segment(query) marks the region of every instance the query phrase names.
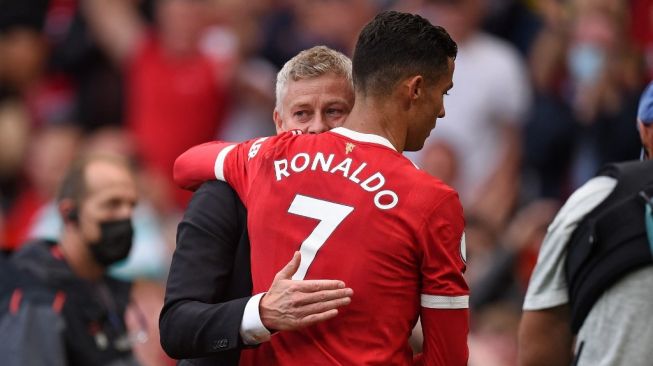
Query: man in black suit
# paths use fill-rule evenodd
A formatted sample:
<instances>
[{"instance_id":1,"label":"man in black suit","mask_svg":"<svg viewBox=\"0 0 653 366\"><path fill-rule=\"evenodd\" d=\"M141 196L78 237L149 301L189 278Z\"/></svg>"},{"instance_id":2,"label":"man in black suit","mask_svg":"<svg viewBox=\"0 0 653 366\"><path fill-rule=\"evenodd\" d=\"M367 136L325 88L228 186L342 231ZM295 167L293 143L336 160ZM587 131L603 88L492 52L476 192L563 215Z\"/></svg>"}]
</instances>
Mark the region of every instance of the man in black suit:
<instances>
[{"instance_id":1,"label":"man in black suit","mask_svg":"<svg viewBox=\"0 0 653 366\"><path fill-rule=\"evenodd\" d=\"M291 277L299 266L300 258L298 253L277 275L268 292L252 296L250 257L246 211L235 192L224 182L210 181L202 185L194 195L178 228L176 249L173 258L167 285L165 302L160 319L161 341L163 347L170 356L182 360L179 365L237 365L241 348L256 345L269 339L272 332L296 329L337 316L337 308L349 303L352 292L342 281L326 280L292 281ZM277 132L300 129L305 133L319 133L341 125L354 103L350 60L340 53L323 46L318 46L301 52L287 63L277 76L276 95L277 102L273 116Z\"/></svg>"}]
</instances>

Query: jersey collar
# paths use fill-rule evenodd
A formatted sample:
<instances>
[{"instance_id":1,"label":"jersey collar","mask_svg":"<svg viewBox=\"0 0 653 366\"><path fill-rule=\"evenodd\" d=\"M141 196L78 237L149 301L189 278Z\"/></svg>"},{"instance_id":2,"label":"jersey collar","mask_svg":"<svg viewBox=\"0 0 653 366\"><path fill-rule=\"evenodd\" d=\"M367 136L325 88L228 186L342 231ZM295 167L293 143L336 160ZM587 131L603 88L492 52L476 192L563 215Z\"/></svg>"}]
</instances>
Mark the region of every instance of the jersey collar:
<instances>
[{"instance_id":1,"label":"jersey collar","mask_svg":"<svg viewBox=\"0 0 653 366\"><path fill-rule=\"evenodd\" d=\"M381 136L373 134L368 134L359 132L342 127L338 127L329 131L357 141L363 142L379 144L387 147L395 151L397 151L395 147L391 144L389 140Z\"/></svg>"}]
</instances>

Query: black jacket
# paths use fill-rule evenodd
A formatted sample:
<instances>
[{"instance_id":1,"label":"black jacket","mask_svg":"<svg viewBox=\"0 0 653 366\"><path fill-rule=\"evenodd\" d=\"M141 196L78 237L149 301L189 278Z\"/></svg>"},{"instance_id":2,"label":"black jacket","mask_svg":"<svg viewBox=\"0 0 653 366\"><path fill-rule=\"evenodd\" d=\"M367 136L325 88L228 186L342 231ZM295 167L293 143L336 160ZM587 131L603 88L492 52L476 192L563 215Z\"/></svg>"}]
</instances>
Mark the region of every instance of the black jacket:
<instances>
[{"instance_id":1,"label":"black jacket","mask_svg":"<svg viewBox=\"0 0 653 366\"><path fill-rule=\"evenodd\" d=\"M12 277L0 279L5 285L0 286L2 299L10 298L8 309L4 308L0 312L2 326L7 327L0 336L0 353L3 357L2 365L65 365L69 366L100 365L137 365L131 351L131 344L124 320L124 313L130 299L131 284L106 277L93 284L77 277L59 253L55 243L41 240L27 244L10 258L2 272Z\"/></svg>"},{"instance_id":2,"label":"black jacket","mask_svg":"<svg viewBox=\"0 0 653 366\"><path fill-rule=\"evenodd\" d=\"M176 249L173 257L167 284L165 301L160 318L160 331L162 347L172 358L185 359L179 365L237 365L243 344L239 332L245 306L251 295L252 287L250 261L250 249L246 226L246 211L235 192L224 182L212 181L203 184L193 197L178 228Z\"/></svg>"}]
</instances>

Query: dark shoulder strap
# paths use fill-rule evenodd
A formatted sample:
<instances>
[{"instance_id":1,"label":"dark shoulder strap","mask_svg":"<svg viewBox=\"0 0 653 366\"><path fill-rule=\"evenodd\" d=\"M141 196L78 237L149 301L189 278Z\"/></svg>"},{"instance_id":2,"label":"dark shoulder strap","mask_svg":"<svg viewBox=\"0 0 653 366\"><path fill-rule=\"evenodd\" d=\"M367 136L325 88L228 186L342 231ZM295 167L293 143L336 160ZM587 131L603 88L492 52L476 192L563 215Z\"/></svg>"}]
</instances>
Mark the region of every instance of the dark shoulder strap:
<instances>
[{"instance_id":1,"label":"dark shoulder strap","mask_svg":"<svg viewBox=\"0 0 653 366\"><path fill-rule=\"evenodd\" d=\"M566 268L566 275L569 287L572 322L571 322L574 333L578 331L590 309L603 292L624 275L635 269L651 264L652 260L644 227L644 201L639 194L642 190L653 193L653 161L640 162L638 161L606 165L598 174L617 178L617 184L611 194L593 210L583 218L569 240Z\"/></svg>"},{"instance_id":2,"label":"dark shoulder strap","mask_svg":"<svg viewBox=\"0 0 653 366\"><path fill-rule=\"evenodd\" d=\"M631 161L619 163L613 163L607 164L600 169L597 175L602 176L608 176L618 179L618 185L615 191L618 189L628 192L632 192L637 189L648 184L653 184L653 158L652 160L642 161Z\"/></svg>"}]
</instances>

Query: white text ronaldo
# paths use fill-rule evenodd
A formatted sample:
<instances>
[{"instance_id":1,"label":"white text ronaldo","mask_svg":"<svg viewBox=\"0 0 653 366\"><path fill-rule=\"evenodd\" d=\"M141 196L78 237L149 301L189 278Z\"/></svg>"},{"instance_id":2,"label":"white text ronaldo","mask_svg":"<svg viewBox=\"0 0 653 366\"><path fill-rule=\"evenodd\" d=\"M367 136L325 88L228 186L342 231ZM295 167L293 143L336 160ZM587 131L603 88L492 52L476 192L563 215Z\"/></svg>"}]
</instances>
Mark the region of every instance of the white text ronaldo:
<instances>
[{"instance_id":1,"label":"white text ronaldo","mask_svg":"<svg viewBox=\"0 0 653 366\"><path fill-rule=\"evenodd\" d=\"M374 198L374 203L377 208L385 210L393 208L397 205L399 199L396 193L390 190L383 189L386 182L385 176L377 171L372 174L366 169L367 163L356 163L350 158L346 158L334 166L334 154L330 154L326 156L322 153L318 152L313 155L306 153L299 153L290 159L275 160L274 164L276 180L281 181L284 177L288 177L293 173L300 173L309 169L313 172L317 170L328 173L341 175L360 186L364 190L371 193L375 193Z\"/></svg>"}]
</instances>

